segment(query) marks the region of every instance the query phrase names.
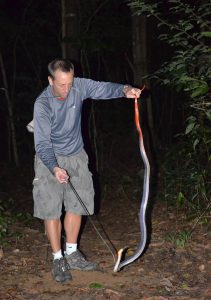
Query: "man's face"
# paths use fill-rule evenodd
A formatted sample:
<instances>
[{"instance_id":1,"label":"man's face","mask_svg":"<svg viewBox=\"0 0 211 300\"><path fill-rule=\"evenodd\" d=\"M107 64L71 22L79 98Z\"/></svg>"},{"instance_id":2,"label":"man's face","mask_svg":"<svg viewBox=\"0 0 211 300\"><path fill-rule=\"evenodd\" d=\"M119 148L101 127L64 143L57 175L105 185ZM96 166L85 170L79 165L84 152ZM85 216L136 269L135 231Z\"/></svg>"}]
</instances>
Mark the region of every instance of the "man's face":
<instances>
[{"instance_id":1,"label":"man's face","mask_svg":"<svg viewBox=\"0 0 211 300\"><path fill-rule=\"evenodd\" d=\"M49 75L48 79L49 83L52 87L54 96L57 97L66 98L71 88L73 83L74 73L72 72L63 72L59 70L56 70L54 74L54 79L52 79Z\"/></svg>"}]
</instances>

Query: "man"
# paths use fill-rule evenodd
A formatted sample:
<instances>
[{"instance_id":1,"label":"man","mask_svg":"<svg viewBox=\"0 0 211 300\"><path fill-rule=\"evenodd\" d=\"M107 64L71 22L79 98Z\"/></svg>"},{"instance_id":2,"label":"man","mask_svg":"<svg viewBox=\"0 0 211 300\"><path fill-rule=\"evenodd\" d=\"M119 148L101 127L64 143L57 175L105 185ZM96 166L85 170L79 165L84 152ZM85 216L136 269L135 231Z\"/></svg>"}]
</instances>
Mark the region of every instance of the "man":
<instances>
[{"instance_id":1,"label":"man","mask_svg":"<svg viewBox=\"0 0 211 300\"><path fill-rule=\"evenodd\" d=\"M34 137L36 154L35 159L35 177L33 182L34 212L34 216L43 219L46 231L53 253L53 265L52 274L54 279L59 282L71 280L71 275L69 271L75 269L87 271L97 270L97 264L93 262L88 261L77 248L78 236L81 224L82 215L86 215L86 213L74 194L68 183L69 178L77 192L82 199L90 214L93 214L94 208L94 191L93 187L92 176L88 168L88 158L86 153L83 148L83 142L81 132L81 112L83 100L87 98L98 99L107 99L125 97L130 98L139 97L141 92L139 89L115 83L99 82L88 79L74 77L74 67L70 61L61 59L56 59L48 64L49 75L48 79L49 85L36 100L34 107ZM61 223L60 219L62 208L63 203L65 208L64 228L66 236L66 250L63 258L61 246Z\"/></svg>"}]
</instances>

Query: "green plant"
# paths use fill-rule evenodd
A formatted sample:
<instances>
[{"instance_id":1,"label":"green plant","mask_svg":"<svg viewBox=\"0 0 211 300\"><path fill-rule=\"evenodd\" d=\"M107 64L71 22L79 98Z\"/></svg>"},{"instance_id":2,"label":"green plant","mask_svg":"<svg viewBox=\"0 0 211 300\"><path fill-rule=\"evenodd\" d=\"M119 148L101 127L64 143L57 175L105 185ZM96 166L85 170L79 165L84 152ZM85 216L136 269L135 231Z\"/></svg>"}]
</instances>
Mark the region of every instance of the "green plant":
<instances>
[{"instance_id":1,"label":"green plant","mask_svg":"<svg viewBox=\"0 0 211 300\"><path fill-rule=\"evenodd\" d=\"M187 95L187 101L193 110L196 117L194 127L189 123L185 134L192 134L194 128L198 138L200 136L202 127L204 128L206 121L210 125L211 105L211 94L209 89L209 85L211 81L211 50L210 46L211 30L211 3L207 2L193 5L189 1L175 0L169 0L167 7L161 2L155 1L139 0L137 1L131 0L130 5L136 15L144 15L155 18L162 31L158 38L170 46L172 53L172 57L167 61L155 72L149 77L164 85L168 85L175 88L178 91L184 91ZM205 135L202 138L194 139L195 145L202 143L210 146L210 138ZM209 136L211 132L210 126L207 129Z\"/></svg>"},{"instance_id":2,"label":"green plant","mask_svg":"<svg viewBox=\"0 0 211 300\"><path fill-rule=\"evenodd\" d=\"M211 11L211 3L207 2L203 4L194 5L188 1L176 0L169 0L167 5L160 1L132 0L129 5L137 15L144 15L148 17L152 17L156 19L159 27L162 27L162 33L157 37L161 40L165 42L170 46L173 53L172 57L169 61L165 62L153 76L163 84L174 86L179 90L185 90L192 99L204 100L211 97L208 88L211 77L211 60L210 56L211 50L209 46L211 35L211 23L210 19Z\"/></svg>"},{"instance_id":3,"label":"green plant","mask_svg":"<svg viewBox=\"0 0 211 300\"><path fill-rule=\"evenodd\" d=\"M26 225L30 225L33 221L34 220L32 215L30 213L26 212L20 212L16 214L14 214L13 219L16 221L20 221L24 223Z\"/></svg>"},{"instance_id":4,"label":"green plant","mask_svg":"<svg viewBox=\"0 0 211 300\"><path fill-rule=\"evenodd\" d=\"M25 225L28 226L32 224L33 218L31 214L27 213L12 213L11 208L12 208L14 204L14 200L11 198L5 200L4 198L4 201L0 199L0 245L3 245L6 241L7 236L11 236L11 232L9 232L9 226L13 223L20 221ZM13 234L18 240L21 236L22 238L22 233L18 232L16 232Z\"/></svg>"},{"instance_id":5,"label":"green plant","mask_svg":"<svg viewBox=\"0 0 211 300\"><path fill-rule=\"evenodd\" d=\"M3 242L3 241L7 235L8 231L8 226L10 222L9 218L3 215L0 215L0 244L4 243Z\"/></svg>"},{"instance_id":6,"label":"green plant","mask_svg":"<svg viewBox=\"0 0 211 300\"><path fill-rule=\"evenodd\" d=\"M94 282L90 284L89 287L93 289L99 289L103 288L103 285L102 284L97 282Z\"/></svg>"},{"instance_id":7,"label":"green plant","mask_svg":"<svg viewBox=\"0 0 211 300\"><path fill-rule=\"evenodd\" d=\"M187 117L184 133L180 134L176 145L174 145L173 151L168 152L164 159L161 172L165 182L165 197L166 201L170 199L174 200L179 208L187 208L189 213L198 216L206 208L210 201L210 192L209 187L210 181L211 139L211 92L209 87L211 82L211 50L210 46L211 36L211 4L209 1L192 3L186 0L170 0L166 2L151 0L132 0L128 2L135 15L145 16L156 22L159 29L158 39L167 44L171 51L172 55L152 74L148 76L152 81L160 84L169 86L176 92L182 92L184 100L183 106Z\"/></svg>"},{"instance_id":8,"label":"green plant","mask_svg":"<svg viewBox=\"0 0 211 300\"><path fill-rule=\"evenodd\" d=\"M8 234L8 228L12 221L11 220L11 216L9 212L8 214L8 209L12 204L13 206L13 199L9 198L9 200L7 201L3 201L4 200L0 199L0 245L2 245L3 244L5 239Z\"/></svg>"},{"instance_id":9,"label":"green plant","mask_svg":"<svg viewBox=\"0 0 211 300\"><path fill-rule=\"evenodd\" d=\"M168 233L165 238L166 240L166 241L170 242L176 246L177 247L179 247L184 248L190 240L191 238L191 232L186 230L183 231L170 233Z\"/></svg>"},{"instance_id":10,"label":"green plant","mask_svg":"<svg viewBox=\"0 0 211 300\"><path fill-rule=\"evenodd\" d=\"M210 210L210 198L211 192L209 187L211 178L210 177L210 173L206 165L206 159L197 154L196 151L193 151L192 146L187 139L183 139L183 135L174 147L163 156L160 165L160 180L159 193L158 197L161 199L165 199L167 206L173 205L184 211L189 219L197 218L202 214L205 209L208 214Z\"/></svg>"}]
</instances>

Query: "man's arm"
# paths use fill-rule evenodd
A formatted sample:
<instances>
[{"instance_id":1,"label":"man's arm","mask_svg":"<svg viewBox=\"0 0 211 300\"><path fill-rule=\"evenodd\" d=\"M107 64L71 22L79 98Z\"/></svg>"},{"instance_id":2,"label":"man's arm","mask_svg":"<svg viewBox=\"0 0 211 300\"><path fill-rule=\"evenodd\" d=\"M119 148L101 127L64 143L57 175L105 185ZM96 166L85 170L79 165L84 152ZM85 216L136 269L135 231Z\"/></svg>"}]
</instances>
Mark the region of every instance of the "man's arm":
<instances>
[{"instance_id":1,"label":"man's arm","mask_svg":"<svg viewBox=\"0 0 211 300\"><path fill-rule=\"evenodd\" d=\"M116 83L106 82L95 81L90 79L86 79L82 78L84 79L80 79L81 88L84 92L84 99L88 98L95 99L111 99L125 97L130 98L139 97L141 93L141 90L133 87L129 85L125 85Z\"/></svg>"},{"instance_id":2,"label":"man's arm","mask_svg":"<svg viewBox=\"0 0 211 300\"><path fill-rule=\"evenodd\" d=\"M51 128L50 115L49 108L44 104L38 101L36 101L34 107L34 140L35 148L36 152L42 161L49 170L53 173L53 169L58 166L58 165L53 149L52 143L50 138L51 134Z\"/></svg>"},{"instance_id":3,"label":"man's arm","mask_svg":"<svg viewBox=\"0 0 211 300\"><path fill-rule=\"evenodd\" d=\"M36 102L35 101L34 112L34 133L35 149L38 155L47 168L54 174L57 180L61 183L65 183L68 181L69 177L66 171L58 166L58 165L53 149L50 137L51 131L51 127L49 109L44 105L40 103Z\"/></svg>"}]
</instances>

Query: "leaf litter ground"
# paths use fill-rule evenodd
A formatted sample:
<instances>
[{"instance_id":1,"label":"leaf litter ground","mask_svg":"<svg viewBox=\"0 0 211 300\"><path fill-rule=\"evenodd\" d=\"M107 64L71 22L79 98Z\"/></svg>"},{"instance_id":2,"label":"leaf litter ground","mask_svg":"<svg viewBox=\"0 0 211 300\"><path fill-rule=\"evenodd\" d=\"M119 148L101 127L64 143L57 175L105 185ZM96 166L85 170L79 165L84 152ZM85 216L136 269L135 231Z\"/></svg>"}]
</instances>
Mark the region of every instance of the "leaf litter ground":
<instances>
[{"instance_id":1,"label":"leaf litter ground","mask_svg":"<svg viewBox=\"0 0 211 300\"><path fill-rule=\"evenodd\" d=\"M37 300L70 299L100 299L144 299L148 300L185 299L211 299L211 291L208 279L210 275L210 245L209 241L210 233L209 227L199 223L193 232L190 240L185 247L179 247L166 239L167 234L186 230L192 228L193 223L187 221L183 213L176 210L172 207L166 207L166 203L157 201L152 207L152 213L148 214L150 222L150 240L145 252L138 260L126 267L118 273L113 273L114 262L112 257L105 246L96 234L88 219L85 223L80 242L80 249L86 254L88 259L97 261L105 272L88 272L72 271L73 280L65 283L55 283L51 276L51 250L41 222L33 218L27 225L22 221L18 221L9 228L11 236L7 238L7 243L2 246L0 254L0 300L33 299ZM135 196L126 184L115 184L111 186L104 186L100 211L98 216L106 232L117 249L128 246L128 255L132 254L140 240L139 219L138 215L140 194ZM29 186L23 186L19 184L17 188L13 190L13 197L19 210L32 212L32 201L31 190ZM93 218L94 224L98 226L97 222Z\"/></svg>"}]
</instances>

